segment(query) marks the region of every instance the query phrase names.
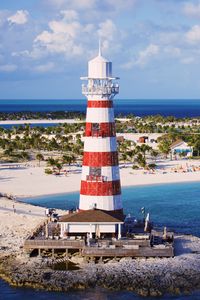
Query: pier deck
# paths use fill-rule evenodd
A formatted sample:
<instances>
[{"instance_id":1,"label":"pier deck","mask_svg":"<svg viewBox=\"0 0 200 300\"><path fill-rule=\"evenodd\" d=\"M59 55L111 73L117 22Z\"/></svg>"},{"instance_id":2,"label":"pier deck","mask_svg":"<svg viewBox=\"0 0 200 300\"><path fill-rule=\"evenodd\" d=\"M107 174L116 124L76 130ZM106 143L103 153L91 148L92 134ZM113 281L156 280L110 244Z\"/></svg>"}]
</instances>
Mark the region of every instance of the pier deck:
<instances>
[{"instance_id":1,"label":"pier deck","mask_svg":"<svg viewBox=\"0 0 200 300\"><path fill-rule=\"evenodd\" d=\"M82 256L91 257L174 257L174 249L172 244L151 246L149 240L136 240L126 239L114 241L110 240L101 241L101 240L88 246L87 247L84 240L31 240L29 239L24 241L24 250L27 252L31 252L37 248L39 254L41 254L41 250L51 250L53 254L55 250L63 250L67 252L73 250L79 252Z\"/></svg>"},{"instance_id":2,"label":"pier deck","mask_svg":"<svg viewBox=\"0 0 200 300\"><path fill-rule=\"evenodd\" d=\"M163 236L162 232L152 230L152 233L134 234L131 238L123 237L120 239L112 238L94 239L90 239L89 244L86 243L86 239L80 236L75 236L60 238L59 235L53 235L53 231L55 227L55 223L40 223L33 231L24 242L24 252L30 253L35 250L38 250L38 254L40 255L47 250L51 251L53 256L57 252L64 251L65 255L70 255L71 253L78 252L85 257L174 257L173 234L169 232L168 239L163 240ZM46 235L44 229L48 226L48 235Z\"/></svg>"}]
</instances>

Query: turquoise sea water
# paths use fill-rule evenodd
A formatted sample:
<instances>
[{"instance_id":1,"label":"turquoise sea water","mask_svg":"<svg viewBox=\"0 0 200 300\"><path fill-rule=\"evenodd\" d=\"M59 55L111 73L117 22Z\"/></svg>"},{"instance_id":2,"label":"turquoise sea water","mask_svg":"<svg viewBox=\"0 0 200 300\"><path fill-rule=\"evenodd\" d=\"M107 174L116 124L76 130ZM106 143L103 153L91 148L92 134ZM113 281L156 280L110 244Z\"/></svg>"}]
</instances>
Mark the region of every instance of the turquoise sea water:
<instances>
[{"instance_id":1,"label":"turquoise sea water","mask_svg":"<svg viewBox=\"0 0 200 300\"><path fill-rule=\"evenodd\" d=\"M141 219L141 214L140 209L144 206L149 213L150 211L150 216L155 226L166 226L176 231L181 232L194 234L200 236L200 182L195 182L191 183L168 184L144 186L127 187L122 189L123 201L123 205L125 213L129 213ZM78 207L79 193L78 193L73 193L38 197L34 198L25 199L26 202L46 207L69 209Z\"/></svg>"}]
</instances>

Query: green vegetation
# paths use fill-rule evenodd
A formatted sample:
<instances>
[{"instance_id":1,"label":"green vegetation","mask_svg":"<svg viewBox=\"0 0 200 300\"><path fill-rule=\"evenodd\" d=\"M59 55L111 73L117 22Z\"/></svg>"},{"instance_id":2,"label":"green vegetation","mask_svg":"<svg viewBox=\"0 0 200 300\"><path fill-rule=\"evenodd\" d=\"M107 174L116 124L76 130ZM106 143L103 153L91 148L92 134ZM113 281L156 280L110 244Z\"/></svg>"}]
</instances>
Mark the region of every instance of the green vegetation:
<instances>
[{"instance_id":1,"label":"green vegetation","mask_svg":"<svg viewBox=\"0 0 200 300\"><path fill-rule=\"evenodd\" d=\"M32 127L29 125L20 126L9 129L0 128L0 161L10 161L15 162L36 159L39 165L46 160L48 167L45 171L47 175L54 170L59 174L63 165L81 164L82 160L83 148L82 136L84 135L85 126L84 122L70 124L66 123L61 125L46 127ZM140 167L145 168L153 168L152 164L156 164L157 158L161 156L167 157L171 153L170 148L172 143L178 140L182 140L188 143L194 150L193 154L195 158L200 156L200 118L190 118L178 119L172 116L168 117L158 116L148 116L140 118L132 115L121 121L117 120L116 125L117 132L123 133L140 133L142 135L149 133L160 133L163 135L157 139L157 150L153 149L148 144L137 144L129 140L119 139L118 144L120 162L132 164L134 169ZM29 113L3 114L0 115L4 119L9 117L9 119L22 117L27 118L44 118L44 116L58 119L64 117L66 118L66 114L71 117L78 117L77 113L56 112L49 115L49 113Z\"/></svg>"},{"instance_id":2,"label":"green vegetation","mask_svg":"<svg viewBox=\"0 0 200 300\"><path fill-rule=\"evenodd\" d=\"M26 111L28 112L0 112L0 120L28 120L30 119L39 120L43 119L48 120L58 120L69 119L84 120L85 118L85 114L81 112L67 112L63 111L49 112L30 112Z\"/></svg>"}]
</instances>

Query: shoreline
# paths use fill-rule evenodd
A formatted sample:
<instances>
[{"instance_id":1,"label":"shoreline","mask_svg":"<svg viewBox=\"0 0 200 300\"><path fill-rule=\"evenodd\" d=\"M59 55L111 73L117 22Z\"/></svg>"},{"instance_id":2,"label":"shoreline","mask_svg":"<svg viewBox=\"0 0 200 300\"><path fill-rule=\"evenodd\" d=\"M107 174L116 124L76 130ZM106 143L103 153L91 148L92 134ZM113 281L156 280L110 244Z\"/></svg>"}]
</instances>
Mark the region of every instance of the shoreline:
<instances>
[{"instance_id":1,"label":"shoreline","mask_svg":"<svg viewBox=\"0 0 200 300\"><path fill-rule=\"evenodd\" d=\"M86 261L80 256L73 255L69 257L69 261L78 264L80 268L76 271L54 271L51 266L54 262L50 259L42 258L30 258L19 252L14 255L0 255L0 278L13 287L28 287L34 289L63 292L87 290L91 288L95 289L96 287L103 288L113 291L122 291L120 290L130 291L144 297L152 296L153 297L161 297L168 294L175 295L190 294L200 289L199 276L200 278L200 254L195 252L195 247L199 247L200 243L200 239L192 236L177 235L176 242L180 244L180 249L184 245L186 249L173 258L149 258L137 259L127 258L104 260L95 264L93 261ZM189 253L186 247L190 247Z\"/></svg>"},{"instance_id":2,"label":"shoreline","mask_svg":"<svg viewBox=\"0 0 200 300\"><path fill-rule=\"evenodd\" d=\"M22 163L18 164L12 163L8 163L0 164L0 179L1 181L0 194L19 199L22 199L30 197L37 197L71 193L80 191L81 173L81 167L73 166L66 166L67 176L63 173L60 175L48 175L44 173L45 165L44 161L39 168L36 162L30 163ZM168 184L190 183L195 182L200 182L200 160L195 161L191 160L186 160L172 161L166 160L168 161L161 161L157 162L158 167L154 173L140 169L138 170L134 170L129 166L125 167L121 166L120 171L121 184L122 188L138 186L144 186ZM187 165L197 167L198 171L184 171Z\"/></svg>"},{"instance_id":3,"label":"shoreline","mask_svg":"<svg viewBox=\"0 0 200 300\"><path fill-rule=\"evenodd\" d=\"M59 195L59 196L64 195L66 195L74 193L74 192L77 193L80 191L78 190L74 191L61 193L59 193L43 194L35 196L33 195L27 196L23 196L15 198L15 197L14 195L9 195L12 197L14 197L13 201L14 200L18 202L19 202L28 203L22 200L26 199L30 197L30 198L34 198L36 199L42 197L54 196ZM130 188L139 186L141 187L152 186L156 186L176 184L180 184L180 185L184 183L188 184L189 183L199 183L200 181L200 180L195 181L191 180L193 181L186 181L168 182L154 183L142 184L142 183L138 185L129 185L121 187L123 188ZM7 198L7 195L4 195L2 196ZM123 193L122 191L122 195L123 197ZM9 196L8 197L9 200Z\"/></svg>"},{"instance_id":4,"label":"shoreline","mask_svg":"<svg viewBox=\"0 0 200 300\"><path fill-rule=\"evenodd\" d=\"M71 123L69 124L76 123L80 123L85 122L84 120L68 119L51 119L53 120L47 119L37 119L39 120L35 119L29 119L27 120L6 120L4 121L0 120L0 125L16 125L33 124L58 124Z\"/></svg>"}]
</instances>

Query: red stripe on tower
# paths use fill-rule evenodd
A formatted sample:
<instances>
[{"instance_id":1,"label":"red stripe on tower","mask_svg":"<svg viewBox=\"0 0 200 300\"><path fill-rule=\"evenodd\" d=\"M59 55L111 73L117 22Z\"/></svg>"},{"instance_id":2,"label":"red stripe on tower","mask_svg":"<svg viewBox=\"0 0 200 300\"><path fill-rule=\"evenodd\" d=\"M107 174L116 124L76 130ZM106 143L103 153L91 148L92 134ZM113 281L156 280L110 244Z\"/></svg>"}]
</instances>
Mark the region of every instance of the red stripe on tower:
<instances>
[{"instance_id":1,"label":"red stripe on tower","mask_svg":"<svg viewBox=\"0 0 200 300\"><path fill-rule=\"evenodd\" d=\"M84 152L83 160L83 164L84 166L95 167L114 166L118 166L118 153L117 151L115 152Z\"/></svg>"},{"instance_id":2,"label":"red stripe on tower","mask_svg":"<svg viewBox=\"0 0 200 300\"><path fill-rule=\"evenodd\" d=\"M108 196L117 195L121 194L121 189L120 182L119 180L107 182L91 181L87 180L89 181L81 181L81 193L82 195L97 196Z\"/></svg>"},{"instance_id":3,"label":"red stripe on tower","mask_svg":"<svg viewBox=\"0 0 200 300\"><path fill-rule=\"evenodd\" d=\"M85 132L85 136L88 137L112 137L116 136L115 127L115 123L99 123L98 128L95 128L95 123L91 123L87 122L86 125Z\"/></svg>"},{"instance_id":4,"label":"red stripe on tower","mask_svg":"<svg viewBox=\"0 0 200 300\"><path fill-rule=\"evenodd\" d=\"M88 102L87 107L90 108L112 108L113 106L113 101L109 100L102 101L98 100L100 101L96 100L97 101L88 100Z\"/></svg>"}]
</instances>

